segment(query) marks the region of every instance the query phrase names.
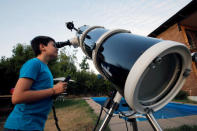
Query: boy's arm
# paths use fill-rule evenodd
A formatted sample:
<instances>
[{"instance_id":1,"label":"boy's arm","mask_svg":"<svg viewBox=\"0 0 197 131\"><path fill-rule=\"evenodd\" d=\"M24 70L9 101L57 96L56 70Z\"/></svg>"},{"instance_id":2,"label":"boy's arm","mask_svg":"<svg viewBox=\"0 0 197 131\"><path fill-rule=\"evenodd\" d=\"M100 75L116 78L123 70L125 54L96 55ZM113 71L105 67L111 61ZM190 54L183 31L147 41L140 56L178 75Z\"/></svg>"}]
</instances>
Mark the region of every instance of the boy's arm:
<instances>
[{"instance_id":1,"label":"boy's arm","mask_svg":"<svg viewBox=\"0 0 197 131\"><path fill-rule=\"evenodd\" d=\"M12 96L12 102L13 104L26 103L37 101L38 101L45 98L49 97L56 94L59 94L65 91L65 90L64 86L65 88L67 84L66 82L60 82L57 84L52 88L36 91L30 90L30 88L32 85L34 81L34 80L27 78L20 78L17 82L16 86L15 87L14 92Z\"/></svg>"}]
</instances>

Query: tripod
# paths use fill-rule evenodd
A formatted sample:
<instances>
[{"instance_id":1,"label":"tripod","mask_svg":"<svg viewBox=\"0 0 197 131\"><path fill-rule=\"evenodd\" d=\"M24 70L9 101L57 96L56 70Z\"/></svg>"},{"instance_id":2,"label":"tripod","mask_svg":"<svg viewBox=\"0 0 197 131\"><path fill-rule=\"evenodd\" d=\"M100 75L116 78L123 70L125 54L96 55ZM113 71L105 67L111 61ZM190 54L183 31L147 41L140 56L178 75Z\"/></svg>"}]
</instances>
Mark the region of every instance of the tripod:
<instances>
[{"instance_id":1,"label":"tripod","mask_svg":"<svg viewBox=\"0 0 197 131\"><path fill-rule=\"evenodd\" d=\"M110 121L112 117L115 110L116 110L120 103L122 97L120 93L118 92L117 92L114 98L113 97L113 101L112 104L107 113L104 119L102 124L99 129L99 131L103 131ZM162 129L157 121L153 115L153 110L151 109L147 109L147 114L146 112L145 116L154 130L157 131L162 131ZM192 58L192 61L196 63L197 63L197 52L195 52L191 54ZM132 123L133 125L133 130L137 130L137 126L136 121L135 122L133 118L130 122L134 122Z\"/></svg>"},{"instance_id":2,"label":"tripod","mask_svg":"<svg viewBox=\"0 0 197 131\"><path fill-rule=\"evenodd\" d=\"M119 92L117 92L113 100L113 104L112 105L108 111L104 119L102 124L99 129L99 131L104 131L104 130L110 121L112 117L115 110L116 110L120 103L122 97ZM160 126L154 117L152 113L153 113L151 109L150 108L147 112L146 117L151 125L155 131L162 131L161 127ZM137 130L137 125L135 125L135 128L132 129Z\"/></svg>"}]
</instances>

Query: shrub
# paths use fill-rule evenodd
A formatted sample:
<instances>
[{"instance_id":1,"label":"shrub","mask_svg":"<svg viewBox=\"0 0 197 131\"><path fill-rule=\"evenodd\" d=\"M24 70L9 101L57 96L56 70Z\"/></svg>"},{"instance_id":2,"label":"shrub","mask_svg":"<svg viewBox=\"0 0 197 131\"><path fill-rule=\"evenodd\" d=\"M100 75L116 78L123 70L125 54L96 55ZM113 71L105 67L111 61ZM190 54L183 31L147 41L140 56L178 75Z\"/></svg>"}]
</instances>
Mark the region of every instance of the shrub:
<instances>
[{"instance_id":1,"label":"shrub","mask_svg":"<svg viewBox=\"0 0 197 131\"><path fill-rule=\"evenodd\" d=\"M178 100L186 100L188 96L188 93L185 91L181 90L176 96L175 99Z\"/></svg>"}]
</instances>

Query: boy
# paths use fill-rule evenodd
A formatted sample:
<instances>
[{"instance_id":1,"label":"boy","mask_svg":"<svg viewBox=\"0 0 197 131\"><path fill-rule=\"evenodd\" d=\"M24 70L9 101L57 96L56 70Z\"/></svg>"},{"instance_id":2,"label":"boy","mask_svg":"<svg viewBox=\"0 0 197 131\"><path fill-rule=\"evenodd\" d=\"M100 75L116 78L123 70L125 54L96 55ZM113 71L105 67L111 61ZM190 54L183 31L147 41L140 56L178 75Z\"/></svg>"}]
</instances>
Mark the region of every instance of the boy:
<instances>
[{"instance_id":1,"label":"boy","mask_svg":"<svg viewBox=\"0 0 197 131\"><path fill-rule=\"evenodd\" d=\"M49 61L57 57L58 50L55 46L55 40L49 37L45 36L38 36L31 41L31 45L36 57L27 61L21 68L19 78L16 84L15 89L12 96L12 103L17 105L15 107L8 117L6 122L4 126L4 130L7 131L32 130L31 131L39 130L44 130L44 126L49 112L52 106L52 96L59 94L65 91L67 87L67 82L60 82L53 86L53 77L47 65Z\"/></svg>"}]
</instances>

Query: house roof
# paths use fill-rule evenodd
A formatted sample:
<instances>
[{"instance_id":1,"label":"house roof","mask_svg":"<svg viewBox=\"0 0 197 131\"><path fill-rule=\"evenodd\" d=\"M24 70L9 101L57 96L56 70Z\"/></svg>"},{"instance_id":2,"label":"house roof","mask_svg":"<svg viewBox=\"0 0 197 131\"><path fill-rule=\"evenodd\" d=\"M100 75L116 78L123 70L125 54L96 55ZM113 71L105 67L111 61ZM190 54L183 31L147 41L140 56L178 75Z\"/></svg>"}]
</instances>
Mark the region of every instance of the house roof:
<instances>
[{"instance_id":1,"label":"house roof","mask_svg":"<svg viewBox=\"0 0 197 131\"><path fill-rule=\"evenodd\" d=\"M155 37L166 30L167 29L173 25L177 23L180 24L180 22L186 19L192 14L194 14L195 11L195 17L197 14L197 0L193 0L183 8L170 18L161 25L147 36L151 37ZM187 20L189 22L190 21L191 23L191 18ZM197 22L192 22L195 23L197 24ZM197 21L197 19L194 20Z\"/></svg>"}]
</instances>

